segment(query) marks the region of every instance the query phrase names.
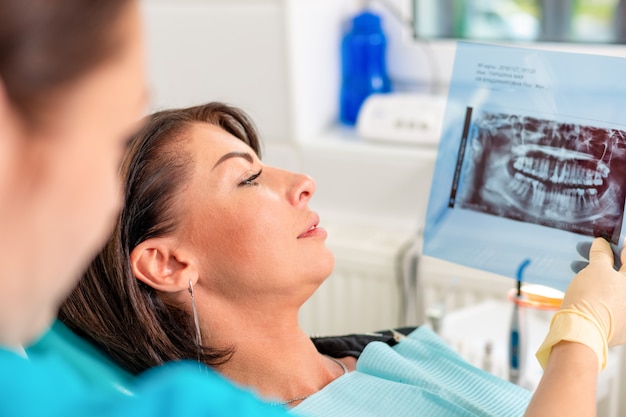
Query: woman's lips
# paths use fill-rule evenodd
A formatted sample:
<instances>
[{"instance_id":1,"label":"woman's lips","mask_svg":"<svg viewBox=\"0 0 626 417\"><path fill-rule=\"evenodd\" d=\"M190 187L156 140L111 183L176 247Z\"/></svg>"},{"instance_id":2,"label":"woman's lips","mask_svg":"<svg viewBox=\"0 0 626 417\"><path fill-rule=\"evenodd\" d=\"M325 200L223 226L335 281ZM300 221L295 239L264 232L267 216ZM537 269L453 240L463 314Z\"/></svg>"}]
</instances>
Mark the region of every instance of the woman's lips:
<instances>
[{"instance_id":1,"label":"woman's lips","mask_svg":"<svg viewBox=\"0 0 626 417\"><path fill-rule=\"evenodd\" d=\"M298 239L304 238L315 237L326 237L327 233L325 229L321 227L315 226L312 227L312 228L298 236Z\"/></svg>"},{"instance_id":2,"label":"woman's lips","mask_svg":"<svg viewBox=\"0 0 626 417\"><path fill-rule=\"evenodd\" d=\"M315 237L322 236L324 237L328 234L324 228L318 227L319 221L319 217L317 214L313 214L307 230L302 233L297 237L298 239L302 238Z\"/></svg>"}]
</instances>

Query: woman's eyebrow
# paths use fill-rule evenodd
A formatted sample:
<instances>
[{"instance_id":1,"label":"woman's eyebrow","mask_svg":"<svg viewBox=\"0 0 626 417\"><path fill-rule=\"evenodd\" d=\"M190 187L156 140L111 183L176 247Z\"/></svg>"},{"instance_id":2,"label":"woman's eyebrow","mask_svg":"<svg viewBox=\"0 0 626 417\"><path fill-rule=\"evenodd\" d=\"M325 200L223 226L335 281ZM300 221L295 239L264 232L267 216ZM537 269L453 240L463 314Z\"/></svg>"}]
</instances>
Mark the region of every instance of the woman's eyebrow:
<instances>
[{"instance_id":1,"label":"woman's eyebrow","mask_svg":"<svg viewBox=\"0 0 626 417\"><path fill-rule=\"evenodd\" d=\"M252 155L246 152L229 152L221 157L215 164L212 169L212 170L216 168L218 165L227 160L236 157L242 158L248 161L248 162L253 163L254 161Z\"/></svg>"}]
</instances>

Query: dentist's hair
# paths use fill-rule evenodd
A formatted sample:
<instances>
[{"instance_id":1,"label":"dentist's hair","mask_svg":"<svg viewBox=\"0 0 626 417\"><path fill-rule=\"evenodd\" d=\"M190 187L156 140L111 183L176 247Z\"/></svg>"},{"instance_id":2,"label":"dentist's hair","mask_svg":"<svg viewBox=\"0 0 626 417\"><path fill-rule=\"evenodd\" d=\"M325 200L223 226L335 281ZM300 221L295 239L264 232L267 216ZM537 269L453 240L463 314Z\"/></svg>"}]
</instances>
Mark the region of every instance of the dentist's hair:
<instances>
[{"instance_id":1,"label":"dentist's hair","mask_svg":"<svg viewBox=\"0 0 626 417\"><path fill-rule=\"evenodd\" d=\"M111 25L131 2L130 0L85 1L79 0L52 1L48 0L1 0L0 5L0 86L10 101L28 123L38 122L41 112L54 102L54 95L63 87L75 81L114 55L123 41L121 34L111 30Z\"/></svg>"},{"instance_id":2,"label":"dentist's hair","mask_svg":"<svg viewBox=\"0 0 626 417\"><path fill-rule=\"evenodd\" d=\"M158 112L148 117L143 127L131 140L129 149L122 163L121 176L125 189L124 204L113 234L106 246L89 267L79 284L61 308L59 317L69 328L99 346L124 368L134 374L169 361L194 358L208 365L217 367L230 359L234 349L215 349L210 346L210 340L203 340L203 347L196 344L196 330L192 315L175 306L166 304L158 295L156 290L135 278L130 265L130 254L137 245L152 237L164 236L176 229L180 215L177 200L183 187L190 179L195 161L187 149L188 133L195 122L207 123L218 126L247 144L260 156L260 142L252 121L239 109L220 103L210 103L194 107Z\"/></svg>"}]
</instances>

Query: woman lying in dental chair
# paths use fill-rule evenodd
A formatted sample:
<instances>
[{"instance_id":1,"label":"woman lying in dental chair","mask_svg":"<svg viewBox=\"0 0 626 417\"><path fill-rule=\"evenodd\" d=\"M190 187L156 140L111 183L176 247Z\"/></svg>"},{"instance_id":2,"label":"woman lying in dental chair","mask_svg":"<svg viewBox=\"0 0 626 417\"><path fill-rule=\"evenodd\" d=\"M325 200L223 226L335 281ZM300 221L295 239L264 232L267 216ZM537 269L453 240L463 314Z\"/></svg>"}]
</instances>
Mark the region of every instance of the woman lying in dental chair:
<instances>
[{"instance_id":1,"label":"woman lying in dental chair","mask_svg":"<svg viewBox=\"0 0 626 417\"><path fill-rule=\"evenodd\" d=\"M112 237L61 310L60 318L72 329L98 345L127 370L135 374L170 361L189 359L206 363L240 385L249 387L274 405L287 405L296 414L333 416L446 415L522 415L530 399L531 393L468 365L426 328L417 328L397 344L390 337L369 343L370 339L353 337L345 347L332 345L339 339L311 340L298 325L298 310L332 272L334 257L325 245L326 233L317 214L307 206L316 189L312 178L264 165L260 162L259 140L250 120L240 110L218 103L153 114L132 141L120 172L126 188L124 206Z\"/></svg>"}]
</instances>

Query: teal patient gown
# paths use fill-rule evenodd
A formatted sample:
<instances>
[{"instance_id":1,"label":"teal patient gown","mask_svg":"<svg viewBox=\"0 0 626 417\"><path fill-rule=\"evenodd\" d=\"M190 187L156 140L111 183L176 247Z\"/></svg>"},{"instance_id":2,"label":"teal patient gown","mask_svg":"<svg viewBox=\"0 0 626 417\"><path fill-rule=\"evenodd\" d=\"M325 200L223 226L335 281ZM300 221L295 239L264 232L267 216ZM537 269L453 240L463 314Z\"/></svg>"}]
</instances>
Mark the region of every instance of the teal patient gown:
<instances>
[{"instance_id":1,"label":"teal patient gown","mask_svg":"<svg viewBox=\"0 0 626 417\"><path fill-rule=\"evenodd\" d=\"M207 369L200 371L198 364L182 362L150 370L136 379L132 396L112 388L106 389L90 385L59 357L52 355L27 359L13 352L0 348L0 417L127 417L201 416L206 417L273 417L288 416L284 410L263 404L250 394L236 387L214 372Z\"/></svg>"},{"instance_id":2,"label":"teal patient gown","mask_svg":"<svg viewBox=\"0 0 626 417\"><path fill-rule=\"evenodd\" d=\"M364 349L357 362L357 370L337 379L292 410L293 415L314 417L463 416L521 416L531 396L529 392L471 366L456 354L429 329L422 327L412 332L409 336L393 347L383 342L371 342ZM26 359L16 353L0 348L0 416L40 417L60 417L87 416L92 417L193 416L276 417L288 415L283 409L263 404L251 394L236 387L214 372L191 362L181 362L149 370L133 381L133 394L129 395L117 389L87 384L72 366L53 353Z\"/></svg>"},{"instance_id":3,"label":"teal patient gown","mask_svg":"<svg viewBox=\"0 0 626 417\"><path fill-rule=\"evenodd\" d=\"M393 347L381 342L368 343L357 361L357 370L337 379L293 409L295 415L313 417L379 417L434 416L438 417L455 416L522 416L531 398L530 392L473 366L464 360L427 327L419 327Z\"/></svg>"}]
</instances>

